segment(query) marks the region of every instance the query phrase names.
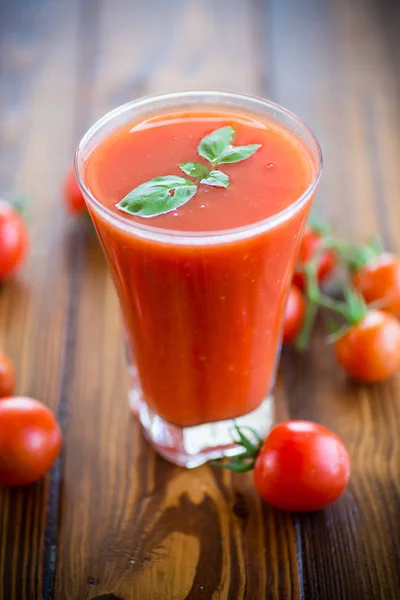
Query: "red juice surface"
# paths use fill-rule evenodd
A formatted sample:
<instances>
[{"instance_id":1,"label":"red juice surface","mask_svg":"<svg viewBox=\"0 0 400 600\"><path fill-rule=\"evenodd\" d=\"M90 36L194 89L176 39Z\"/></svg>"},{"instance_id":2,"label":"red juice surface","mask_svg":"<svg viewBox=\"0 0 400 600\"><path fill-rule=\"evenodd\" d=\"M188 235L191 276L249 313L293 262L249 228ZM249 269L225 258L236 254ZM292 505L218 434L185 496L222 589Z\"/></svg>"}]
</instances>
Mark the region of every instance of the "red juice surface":
<instances>
[{"instance_id":1,"label":"red juice surface","mask_svg":"<svg viewBox=\"0 0 400 600\"><path fill-rule=\"evenodd\" d=\"M120 299L125 323L145 400L158 415L175 425L188 426L238 417L256 408L268 394L272 386L287 292L309 207L310 199L278 225L272 225L267 231L225 240L211 233L250 225L277 214L295 202L308 188L316 176L316 167L306 146L286 129L268 120L259 121L245 114L199 111L167 114L139 122L133 122L114 132L93 150L86 162L84 180L92 195L103 205L121 218L122 223L106 216L93 205L89 207ZM171 213L144 219L121 212L115 206L131 189L158 175L183 175L178 165L189 160L208 164L197 154L197 146L204 136L225 125L232 125L236 132L235 145L263 144L255 154L242 162L218 167L230 177L230 187L226 189L199 184L197 194L188 202ZM165 242L135 232L135 223L182 232L182 237L175 233ZM193 243L184 238L185 232L203 232L205 237Z\"/></svg>"}]
</instances>

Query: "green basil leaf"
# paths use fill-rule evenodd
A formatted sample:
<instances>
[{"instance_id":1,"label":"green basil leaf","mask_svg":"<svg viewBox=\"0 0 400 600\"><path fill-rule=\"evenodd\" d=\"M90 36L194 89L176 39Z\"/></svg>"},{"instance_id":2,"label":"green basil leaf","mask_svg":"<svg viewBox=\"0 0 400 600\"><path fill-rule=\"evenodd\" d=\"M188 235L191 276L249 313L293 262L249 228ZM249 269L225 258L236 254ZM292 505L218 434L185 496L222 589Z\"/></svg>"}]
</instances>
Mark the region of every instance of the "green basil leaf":
<instances>
[{"instance_id":1,"label":"green basil leaf","mask_svg":"<svg viewBox=\"0 0 400 600\"><path fill-rule=\"evenodd\" d=\"M246 146L234 146L226 149L218 159L218 164L227 164L239 162L244 160L248 158L256 152L261 146L261 144L250 144Z\"/></svg>"},{"instance_id":2,"label":"green basil leaf","mask_svg":"<svg viewBox=\"0 0 400 600\"><path fill-rule=\"evenodd\" d=\"M182 177L169 175L154 178L151 180L140 185L127 194L115 207L127 213L143 217L150 217L167 213L181 206L190 200L196 194L197 188L195 183Z\"/></svg>"},{"instance_id":3,"label":"green basil leaf","mask_svg":"<svg viewBox=\"0 0 400 600\"><path fill-rule=\"evenodd\" d=\"M201 164L197 162L186 162L179 165L182 171L187 175L200 179L205 177L209 174L209 170L206 166Z\"/></svg>"},{"instance_id":4,"label":"green basil leaf","mask_svg":"<svg viewBox=\"0 0 400 600\"><path fill-rule=\"evenodd\" d=\"M225 126L214 131L202 139L198 147L198 154L213 164L218 160L222 153L229 148L235 136L235 129L231 126Z\"/></svg>"},{"instance_id":5,"label":"green basil leaf","mask_svg":"<svg viewBox=\"0 0 400 600\"><path fill-rule=\"evenodd\" d=\"M219 187L228 188L230 184L229 181L229 176L222 172L217 170L212 170L207 177L200 180L200 183L203 184Z\"/></svg>"},{"instance_id":6,"label":"green basil leaf","mask_svg":"<svg viewBox=\"0 0 400 600\"><path fill-rule=\"evenodd\" d=\"M140 185L128 193L116 206L120 210L130 214L145 217L150 217L167 213L174 210L187 202L197 193L197 183L177 175L169 175L154 178ZM233 126L226 126L213 131L202 139L198 147L198 151L201 156L210 162L214 169L210 171L206 166L195 161L181 163L180 168L185 174L198 180L202 184L225 188L230 186L229 175L215 169L216 165L240 162L248 158L260 148L260 144L233 147L232 143L236 135Z\"/></svg>"}]
</instances>

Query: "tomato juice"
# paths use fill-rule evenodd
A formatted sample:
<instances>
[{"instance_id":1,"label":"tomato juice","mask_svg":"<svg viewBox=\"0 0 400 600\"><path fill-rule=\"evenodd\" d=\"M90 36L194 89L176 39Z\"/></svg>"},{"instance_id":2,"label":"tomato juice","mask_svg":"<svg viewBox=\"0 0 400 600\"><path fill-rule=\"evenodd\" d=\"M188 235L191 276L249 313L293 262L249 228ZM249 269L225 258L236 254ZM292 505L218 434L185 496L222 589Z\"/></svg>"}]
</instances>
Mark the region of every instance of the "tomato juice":
<instances>
[{"instance_id":1,"label":"tomato juice","mask_svg":"<svg viewBox=\"0 0 400 600\"><path fill-rule=\"evenodd\" d=\"M280 343L285 303L318 172L318 165L306 143L288 128L270 118L233 108L194 106L134 119L109 133L88 153L81 171L89 210L101 242L120 301L125 325L145 402L162 419L177 426L186 427L240 417L258 407L271 391ZM196 153L199 142L207 134L226 125L234 126L237 145L263 144L255 154L243 162L219 166L230 178L230 187L226 189L201 185L193 198L174 211L149 218L138 217L121 212L116 205L130 190L154 177L164 175L182 175L178 164L187 161L207 162Z\"/></svg>"}]
</instances>

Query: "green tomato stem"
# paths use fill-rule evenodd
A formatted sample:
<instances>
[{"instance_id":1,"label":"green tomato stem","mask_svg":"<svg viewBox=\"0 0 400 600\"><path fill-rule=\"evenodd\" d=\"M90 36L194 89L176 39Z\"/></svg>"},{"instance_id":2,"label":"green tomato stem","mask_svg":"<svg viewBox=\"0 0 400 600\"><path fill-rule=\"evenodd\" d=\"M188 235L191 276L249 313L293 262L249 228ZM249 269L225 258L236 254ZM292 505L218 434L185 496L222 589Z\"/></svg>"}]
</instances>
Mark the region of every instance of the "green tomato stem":
<instances>
[{"instance_id":1,"label":"green tomato stem","mask_svg":"<svg viewBox=\"0 0 400 600\"><path fill-rule=\"evenodd\" d=\"M313 328L317 313L318 307L317 302L309 301L307 305L306 314L303 323L303 325L293 345L299 350L303 350L308 347L311 334Z\"/></svg>"}]
</instances>

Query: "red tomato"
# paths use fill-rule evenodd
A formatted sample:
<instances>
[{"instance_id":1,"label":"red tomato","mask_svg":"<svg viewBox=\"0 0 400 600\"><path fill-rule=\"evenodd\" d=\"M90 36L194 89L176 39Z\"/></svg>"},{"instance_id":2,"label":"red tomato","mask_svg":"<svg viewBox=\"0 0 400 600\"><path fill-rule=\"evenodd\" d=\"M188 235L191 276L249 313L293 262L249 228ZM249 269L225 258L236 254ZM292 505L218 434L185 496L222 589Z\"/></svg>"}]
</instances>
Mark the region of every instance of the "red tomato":
<instances>
[{"instance_id":1,"label":"red tomato","mask_svg":"<svg viewBox=\"0 0 400 600\"><path fill-rule=\"evenodd\" d=\"M352 279L353 285L361 294L367 303L382 302L381 308L400 318L400 258L389 253L383 253L354 272Z\"/></svg>"},{"instance_id":2,"label":"red tomato","mask_svg":"<svg viewBox=\"0 0 400 600\"><path fill-rule=\"evenodd\" d=\"M343 443L333 432L318 424L306 421L288 421L280 424L273 428L263 444L255 463L254 472L254 483L259 494L268 503L278 508L293 511L308 511L319 510L336 500L344 491L349 480L350 464L348 453Z\"/></svg>"},{"instance_id":3,"label":"red tomato","mask_svg":"<svg viewBox=\"0 0 400 600\"><path fill-rule=\"evenodd\" d=\"M61 432L58 424L53 414L45 405L34 399L23 397L10 397L0 401L0 485L7 486L16 486L25 485L37 481L47 473L55 461L60 451L61 445Z\"/></svg>"},{"instance_id":4,"label":"red tomato","mask_svg":"<svg viewBox=\"0 0 400 600\"><path fill-rule=\"evenodd\" d=\"M306 304L303 296L300 290L296 286L292 285L289 294L286 307L283 334L283 343L288 343L293 341L297 336L302 326L306 310Z\"/></svg>"},{"instance_id":5,"label":"red tomato","mask_svg":"<svg viewBox=\"0 0 400 600\"><path fill-rule=\"evenodd\" d=\"M335 342L335 352L339 363L349 375L359 380L367 382L379 382L393 375L400 366L400 324L394 316L382 311L374 310L368 312L361 322L353 326L341 337Z\"/></svg>"},{"instance_id":6,"label":"red tomato","mask_svg":"<svg viewBox=\"0 0 400 600\"><path fill-rule=\"evenodd\" d=\"M28 233L26 225L19 213L14 209L12 205L4 201L0 201L0 281L12 275L20 265L24 259L27 253L28 243Z\"/></svg>"},{"instance_id":7,"label":"red tomato","mask_svg":"<svg viewBox=\"0 0 400 600\"><path fill-rule=\"evenodd\" d=\"M320 233L310 227L307 227L301 244L297 262L298 266L303 266L310 261L321 244L322 236ZM317 272L318 280L320 284L326 281L330 276L336 267L337 259L333 250L326 250L322 255L319 262ZM300 290L304 290L306 287L306 280L303 272L296 270L293 278L293 282Z\"/></svg>"},{"instance_id":8,"label":"red tomato","mask_svg":"<svg viewBox=\"0 0 400 600\"><path fill-rule=\"evenodd\" d=\"M14 393L16 381L15 373L13 365L9 357L5 353L0 351L0 398L10 396Z\"/></svg>"},{"instance_id":9,"label":"red tomato","mask_svg":"<svg viewBox=\"0 0 400 600\"><path fill-rule=\"evenodd\" d=\"M72 167L67 173L64 180L63 195L64 193L64 200L68 210L72 214L77 215L85 213L86 209L85 201L82 193L77 181L74 169Z\"/></svg>"}]
</instances>

